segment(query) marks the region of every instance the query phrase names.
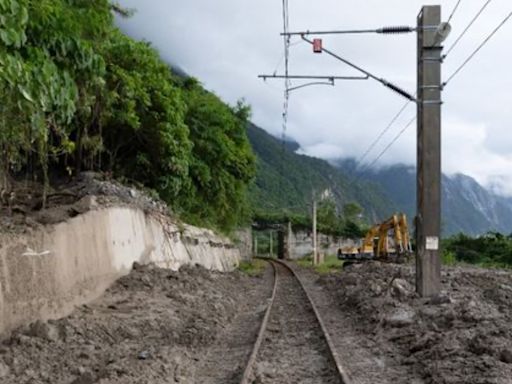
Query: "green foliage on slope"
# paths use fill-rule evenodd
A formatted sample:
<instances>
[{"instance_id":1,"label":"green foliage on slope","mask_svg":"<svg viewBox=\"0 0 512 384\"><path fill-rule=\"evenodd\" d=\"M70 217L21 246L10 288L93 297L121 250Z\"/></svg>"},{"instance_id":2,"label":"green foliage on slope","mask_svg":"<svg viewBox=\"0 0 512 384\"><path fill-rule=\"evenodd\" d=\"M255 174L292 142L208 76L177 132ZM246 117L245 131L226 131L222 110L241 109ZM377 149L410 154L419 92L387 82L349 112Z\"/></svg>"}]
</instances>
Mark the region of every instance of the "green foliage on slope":
<instances>
[{"instance_id":1,"label":"green foliage on slope","mask_svg":"<svg viewBox=\"0 0 512 384\"><path fill-rule=\"evenodd\" d=\"M338 221L344 217L343 208L346 204L357 202L363 209L363 213L366 221L371 222L385 218L394 211L394 204L383 197L381 191L373 184L366 182L353 183L351 179L342 171L332 166L326 161L295 153L289 146L285 146L284 152L280 141L254 125L250 124L248 130L248 136L257 158L257 174L255 183L250 187L250 198L257 217L290 217L300 222L297 217L310 217L312 191L319 193L329 191L330 197L334 203ZM333 218L331 213L326 226L332 225ZM336 229L339 233L339 224Z\"/></svg>"},{"instance_id":2,"label":"green foliage on slope","mask_svg":"<svg viewBox=\"0 0 512 384\"><path fill-rule=\"evenodd\" d=\"M250 211L247 195L247 187L254 177L255 173L255 158L251 148L245 131L250 115L250 108L241 101L234 108L225 104L215 95L204 90L196 81L189 79L184 82L184 93L187 106L185 121L190 131L190 136L193 142L192 153L189 169L190 182L187 195L182 195L177 199L186 213L186 217L193 221L210 222L222 228L229 228L242 224L241 220L250 217Z\"/></svg>"},{"instance_id":3,"label":"green foliage on slope","mask_svg":"<svg viewBox=\"0 0 512 384\"><path fill-rule=\"evenodd\" d=\"M186 106L182 92L176 85L167 65L161 61L156 52L144 42L136 42L115 30L103 48L107 64L106 87L104 94L105 101L101 115L101 124L104 128L102 136L108 168L118 175L134 179L155 190L167 201L172 201L188 185L188 167L192 144L185 120Z\"/></svg>"},{"instance_id":4,"label":"green foliage on slope","mask_svg":"<svg viewBox=\"0 0 512 384\"><path fill-rule=\"evenodd\" d=\"M10 171L19 169L27 163L37 162L46 182L49 162L72 153L76 146L70 135L80 136L90 122L92 108L98 88L102 83L105 67L102 58L96 50L111 28L112 19L107 1L51 1L5 0L0 3L0 103L0 187L5 186Z\"/></svg>"},{"instance_id":5,"label":"green foliage on slope","mask_svg":"<svg viewBox=\"0 0 512 384\"><path fill-rule=\"evenodd\" d=\"M0 9L0 191L9 190L10 177L30 173L33 178L44 180L47 187L51 174L74 176L82 170L110 171L116 176L142 184L153 189L177 212L191 221L207 224L227 231L249 218L246 190L255 173L254 158L248 143L245 129L250 112L248 107L241 103L235 107L228 106L194 80L178 78L147 43L135 41L123 35L113 24L112 9L120 11L107 0L1 0Z\"/></svg>"}]
</instances>

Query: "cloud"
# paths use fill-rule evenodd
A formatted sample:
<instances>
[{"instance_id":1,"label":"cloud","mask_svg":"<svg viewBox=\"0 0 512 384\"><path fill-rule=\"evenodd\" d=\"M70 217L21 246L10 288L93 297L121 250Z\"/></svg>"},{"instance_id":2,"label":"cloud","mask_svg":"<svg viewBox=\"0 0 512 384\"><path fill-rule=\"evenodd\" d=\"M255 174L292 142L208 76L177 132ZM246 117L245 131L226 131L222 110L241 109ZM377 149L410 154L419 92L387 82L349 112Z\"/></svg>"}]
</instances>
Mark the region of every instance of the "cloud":
<instances>
[{"instance_id":1,"label":"cloud","mask_svg":"<svg viewBox=\"0 0 512 384\"><path fill-rule=\"evenodd\" d=\"M471 176L481 183L490 187L500 193L512 196L512 175L507 170L512 169L512 153L503 155L492 151L486 145L491 128L484 124L476 124L466 121L447 121L445 132L443 136L443 149L444 171L450 174L459 173L461 168L467 170L466 173Z\"/></svg>"},{"instance_id":2,"label":"cloud","mask_svg":"<svg viewBox=\"0 0 512 384\"><path fill-rule=\"evenodd\" d=\"M213 1L209 0L121 0L121 4L139 10L131 20L117 20L122 29L132 36L151 41L165 59L177 63L229 103L233 103L242 96L253 106L253 121L273 134L279 134L282 128L283 83L270 80L264 82L257 78L258 74L274 72L279 61L278 72L282 72L281 2L273 0L244 1L236 0ZM443 166L446 171L470 174L489 187L499 185L500 191L512 194L512 177L508 177L512 144L512 130L508 129L512 116L512 78L509 71L512 55L508 49L512 26L511 21L499 32L447 87L443 95ZM375 81L345 81L331 87L322 86L303 88L292 93L287 134L298 141L306 153L320 157L345 156L360 157L403 105L404 100ZM293 30L316 29L371 28L387 25L414 25L424 0L373 0L359 1L321 0L297 0L290 3L290 23ZM366 69L413 92L415 88L416 48L415 34L401 36L364 35L324 37L324 45ZM495 0L450 55L443 66L444 79L454 72L469 54L510 10L510 3L504 0ZM290 62L291 74L356 75L354 70L326 55L314 55L308 45L294 38ZM384 165L400 162L413 165L416 155L415 126L407 130L378 163ZM481 6L481 2L462 2L454 17L452 34L445 43L450 46ZM371 162L403 127L415 110L413 105L375 147L366 160ZM445 20L457 0L441 0Z\"/></svg>"}]
</instances>

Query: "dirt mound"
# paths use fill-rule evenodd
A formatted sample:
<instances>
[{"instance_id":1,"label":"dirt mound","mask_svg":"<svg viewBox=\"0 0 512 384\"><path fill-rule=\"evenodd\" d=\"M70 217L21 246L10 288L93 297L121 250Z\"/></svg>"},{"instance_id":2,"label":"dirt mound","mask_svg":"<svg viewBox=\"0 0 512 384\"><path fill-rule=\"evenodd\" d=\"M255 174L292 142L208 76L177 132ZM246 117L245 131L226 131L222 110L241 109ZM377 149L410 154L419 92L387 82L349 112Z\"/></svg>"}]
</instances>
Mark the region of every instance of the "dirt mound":
<instances>
[{"instance_id":1,"label":"dirt mound","mask_svg":"<svg viewBox=\"0 0 512 384\"><path fill-rule=\"evenodd\" d=\"M221 331L237 316L246 299L245 292L258 289L261 279L248 277L237 272L229 274L211 273L200 267L186 267L177 272L152 267L135 265L131 274L122 278L106 292L102 298L91 304L77 308L69 317L57 321L37 322L14 332L0 346L0 382L4 384L37 383L67 384L112 383L193 383L194 372L202 357Z\"/></svg>"},{"instance_id":2,"label":"dirt mound","mask_svg":"<svg viewBox=\"0 0 512 384\"><path fill-rule=\"evenodd\" d=\"M48 191L46 203L43 209L43 186L39 183L27 181L13 182L12 189L9 193L1 190L0 207L0 228L5 231L21 231L40 225L58 223L101 206L125 206L136 207L148 212L169 213L169 208L155 196L134 187L126 186L114 180L103 174L91 172L84 172L71 181L55 183L53 187Z\"/></svg>"},{"instance_id":3,"label":"dirt mound","mask_svg":"<svg viewBox=\"0 0 512 384\"><path fill-rule=\"evenodd\" d=\"M405 371L409 370L426 383L512 383L512 308L510 304L512 297L512 273L502 271L460 267L445 269L442 276L443 291L441 295L430 299L424 299L417 296L414 290L414 271L412 267L371 262L363 264L354 265L342 272L320 277L317 282L334 297L335 302L345 311L353 316L361 334L373 340L391 361L391 365L403 366Z\"/></svg>"}]
</instances>

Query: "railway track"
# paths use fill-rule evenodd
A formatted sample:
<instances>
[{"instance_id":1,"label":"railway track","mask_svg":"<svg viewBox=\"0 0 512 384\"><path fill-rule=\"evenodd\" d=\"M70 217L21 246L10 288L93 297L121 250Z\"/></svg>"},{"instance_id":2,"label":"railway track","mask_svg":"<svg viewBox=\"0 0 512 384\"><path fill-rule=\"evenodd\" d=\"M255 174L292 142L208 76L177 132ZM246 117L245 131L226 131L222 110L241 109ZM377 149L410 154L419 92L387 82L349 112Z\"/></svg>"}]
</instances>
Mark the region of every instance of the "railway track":
<instances>
[{"instance_id":1,"label":"railway track","mask_svg":"<svg viewBox=\"0 0 512 384\"><path fill-rule=\"evenodd\" d=\"M291 383L316 384L336 383L341 384L350 384L349 380L341 365L340 359L335 350L332 342L318 311L299 278L287 264L274 260L266 260L271 264L274 271L274 285L271 298L259 330L258 336L243 374L240 384L259 383L287 384Z\"/></svg>"}]
</instances>

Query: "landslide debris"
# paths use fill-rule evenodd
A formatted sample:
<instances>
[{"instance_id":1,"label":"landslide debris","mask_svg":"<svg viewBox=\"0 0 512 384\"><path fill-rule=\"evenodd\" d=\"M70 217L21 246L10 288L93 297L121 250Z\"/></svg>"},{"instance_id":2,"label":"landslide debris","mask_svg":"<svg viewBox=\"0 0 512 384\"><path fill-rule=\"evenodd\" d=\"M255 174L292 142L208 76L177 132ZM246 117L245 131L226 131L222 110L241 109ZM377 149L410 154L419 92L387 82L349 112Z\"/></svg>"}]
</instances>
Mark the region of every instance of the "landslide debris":
<instances>
[{"instance_id":1,"label":"landslide debris","mask_svg":"<svg viewBox=\"0 0 512 384\"><path fill-rule=\"evenodd\" d=\"M260 292L262 278L252 278L237 272L226 274L210 272L200 267L184 267L178 272L136 264L131 274L118 280L101 298L90 304L79 307L69 316L60 320L44 322L40 321L15 331L0 343L0 383L5 384L74 384L195 383L194 376L209 348L223 331L235 318L248 309L247 297Z\"/></svg>"},{"instance_id":2,"label":"landslide debris","mask_svg":"<svg viewBox=\"0 0 512 384\"><path fill-rule=\"evenodd\" d=\"M408 383L411 377L420 377L423 383L469 384L486 383L512 383L512 272L464 267L446 268L442 275L443 293L430 299L419 298L414 291L414 269L409 266L369 262L351 266L341 272L319 277L317 282L331 297L334 303L351 317L364 344L369 338L382 355L385 364L391 367L403 366L403 372L411 372L410 378L405 374L398 382Z\"/></svg>"},{"instance_id":3,"label":"landslide debris","mask_svg":"<svg viewBox=\"0 0 512 384\"><path fill-rule=\"evenodd\" d=\"M13 182L12 189L8 194L0 190L0 227L1 231L18 232L42 225L58 223L99 207L120 206L138 207L146 212L154 212L169 214L169 209L166 204L148 192L137 188L124 185L104 174L92 172L83 172L71 181L65 181L55 182L53 188L48 191L46 202L43 206L43 185L37 182L25 181Z\"/></svg>"}]
</instances>

